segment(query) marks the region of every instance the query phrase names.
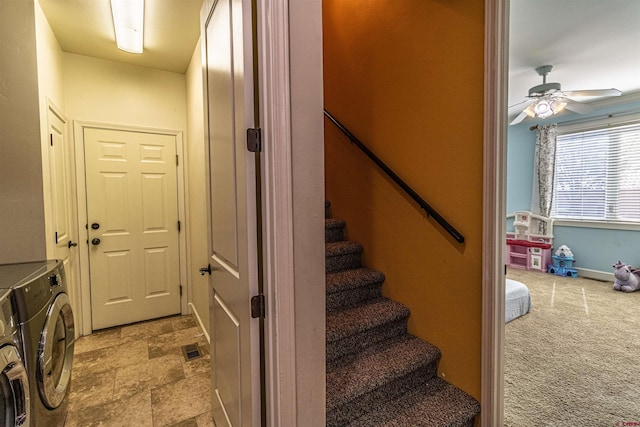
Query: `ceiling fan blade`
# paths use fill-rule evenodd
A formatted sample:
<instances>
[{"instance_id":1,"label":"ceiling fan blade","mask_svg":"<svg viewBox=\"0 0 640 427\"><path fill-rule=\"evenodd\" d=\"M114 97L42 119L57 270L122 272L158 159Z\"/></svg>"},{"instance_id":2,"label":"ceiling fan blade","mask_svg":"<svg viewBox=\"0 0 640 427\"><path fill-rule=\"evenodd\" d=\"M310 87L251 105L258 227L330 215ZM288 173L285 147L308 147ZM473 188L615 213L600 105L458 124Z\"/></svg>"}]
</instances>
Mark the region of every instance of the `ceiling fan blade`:
<instances>
[{"instance_id":1,"label":"ceiling fan blade","mask_svg":"<svg viewBox=\"0 0 640 427\"><path fill-rule=\"evenodd\" d=\"M508 109L509 109L520 106L521 108L526 106L534 102L537 99L527 99L523 101L509 106Z\"/></svg>"},{"instance_id":2,"label":"ceiling fan blade","mask_svg":"<svg viewBox=\"0 0 640 427\"><path fill-rule=\"evenodd\" d=\"M568 91L563 91L564 96L579 97L604 96L620 96L622 92L619 90L613 88L609 89L590 90Z\"/></svg>"},{"instance_id":3,"label":"ceiling fan blade","mask_svg":"<svg viewBox=\"0 0 640 427\"><path fill-rule=\"evenodd\" d=\"M566 103L566 109L580 114L585 114L594 111L592 107L586 104L580 103L567 98L560 98L561 101Z\"/></svg>"},{"instance_id":4,"label":"ceiling fan blade","mask_svg":"<svg viewBox=\"0 0 640 427\"><path fill-rule=\"evenodd\" d=\"M521 123L528 115L523 110L511 123L510 121L510 125L515 125Z\"/></svg>"}]
</instances>

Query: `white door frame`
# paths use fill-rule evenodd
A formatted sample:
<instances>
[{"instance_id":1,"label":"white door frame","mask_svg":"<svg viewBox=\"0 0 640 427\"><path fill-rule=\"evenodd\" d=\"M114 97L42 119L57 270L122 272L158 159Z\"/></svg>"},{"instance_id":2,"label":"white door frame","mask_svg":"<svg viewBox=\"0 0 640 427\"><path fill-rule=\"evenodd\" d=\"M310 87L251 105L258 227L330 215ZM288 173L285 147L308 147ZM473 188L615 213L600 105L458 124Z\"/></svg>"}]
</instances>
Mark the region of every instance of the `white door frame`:
<instances>
[{"instance_id":1,"label":"white door frame","mask_svg":"<svg viewBox=\"0 0 640 427\"><path fill-rule=\"evenodd\" d=\"M482 339L481 399L482 405L481 426L502 426L504 406L504 373L503 369L505 281L504 270L505 261L506 185L507 111L509 20L509 0L486 0L485 5L485 60L484 73L485 89L484 112L483 232Z\"/></svg>"},{"instance_id":2,"label":"white door frame","mask_svg":"<svg viewBox=\"0 0 640 427\"><path fill-rule=\"evenodd\" d=\"M263 192L265 293L267 301L266 331L267 413L268 425L279 426L303 425L313 419L313 425L325 425L325 305L324 236L324 161L322 63L322 15L321 2L314 0L257 0L258 13L259 81L261 92L261 121L264 139Z\"/></svg>"},{"instance_id":3,"label":"white door frame","mask_svg":"<svg viewBox=\"0 0 640 427\"><path fill-rule=\"evenodd\" d=\"M88 222L86 206L86 192L84 134L84 128L96 128L121 131L153 133L175 136L176 150L179 160L177 172L178 202L178 211L179 219L183 224L186 217L185 202L184 160L183 132L174 130L151 128L86 121L74 121L74 138L76 158L77 219L78 250L80 263L80 285L73 305L81 311L77 317L78 322L77 329L81 335L87 335L92 332L89 265L89 257L86 226ZM183 226L179 236L179 249L180 279L182 287L181 304L181 313L188 312L189 288L187 278L186 247L187 247L185 227Z\"/></svg>"},{"instance_id":4,"label":"white door frame","mask_svg":"<svg viewBox=\"0 0 640 427\"><path fill-rule=\"evenodd\" d=\"M269 304L278 310L276 316L267 317L268 340L269 421L274 425L295 425L300 415L300 407L314 400L300 401L306 390L297 384L296 360L300 357L296 352L296 300L298 288L294 296L293 246L294 242L292 227L278 227L278 225L291 224L295 219L294 211L297 199L291 189L293 165L298 159L292 152L291 141L293 137L292 126L296 121L291 112L291 104L300 94L292 93L289 53L294 51L296 47L290 48L290 42L298 39L312 47L313 31L305 33L303 29L314 28L321 19L321 7L312 0L300 1L290 7L288 0L271 1L259 0L258 4L262 14L259 26L261 54L261 83L263 90L265 140L273 143L272 150L264 150L270 164L266 167L265 228L267 275L265 279ZM507 113L509 0L487 0L485 4L485 68L484 134L483 221L482 329L481 398L482 403L481 426L503 426L504 259L505 199ZM311 413L324 410L323 383L319 387L315 401L323 403L321 408L306 408ZM323 367L319 375L311 372L306 379L312 385L319 377L324 381L325 376ZM306 351L314 350L314 337L308 337ZM276 295L270 288L278 283ZM269 234L277 226L278 234ZM315 350L324 351L324 346Z\"/></svg>"}]
</instances>

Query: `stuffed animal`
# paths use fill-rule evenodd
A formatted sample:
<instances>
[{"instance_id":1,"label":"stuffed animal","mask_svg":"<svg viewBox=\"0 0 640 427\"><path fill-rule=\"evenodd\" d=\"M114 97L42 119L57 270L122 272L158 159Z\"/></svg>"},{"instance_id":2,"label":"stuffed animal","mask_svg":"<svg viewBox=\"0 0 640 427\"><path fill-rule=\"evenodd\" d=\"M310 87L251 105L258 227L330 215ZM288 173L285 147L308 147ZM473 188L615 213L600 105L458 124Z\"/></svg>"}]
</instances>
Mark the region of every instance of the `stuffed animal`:
<instances>
[{"instance_id":1,"label":"stuffed animal","mask_svg":"<svg viewBox=\"0 0 640 427\"><path fill-rule=\"evenodd\" d=\"M614 273L615 280L613 289L618 291L629 292L637 291L640 287L640 270L635 269L619 261L612 266L615 268Z\"/></svg>"}]
</instances>

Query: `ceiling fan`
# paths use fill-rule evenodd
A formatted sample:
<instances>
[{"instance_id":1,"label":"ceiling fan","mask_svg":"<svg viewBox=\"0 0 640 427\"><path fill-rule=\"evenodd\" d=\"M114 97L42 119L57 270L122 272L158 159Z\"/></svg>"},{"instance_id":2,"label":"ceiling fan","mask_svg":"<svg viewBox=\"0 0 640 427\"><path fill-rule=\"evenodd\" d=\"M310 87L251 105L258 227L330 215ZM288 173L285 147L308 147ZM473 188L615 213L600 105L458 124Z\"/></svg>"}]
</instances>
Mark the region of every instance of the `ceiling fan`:
<instances>
[{"instance_id":1,"label":"ceiling fan","mask_svg":"<svg viewBox=\"0 0 640 427\"><path fill-rule=\"evenodd\" d=\"M593 108L586 104L569 99L569 97L620 96L622 92L616 89L582 90L576 91L562 91L560 83L547 83L546 79L549 72L553 69L553 65L544 65L534 69L543 79L543 83L529 89L527 100L510 107L521 105L525 107L521 113L509 124L512 125L518 124L528 117L537 117L543 119L560 112L566 109L581 114L592 112Z\"/></svg>"}]
</instances>

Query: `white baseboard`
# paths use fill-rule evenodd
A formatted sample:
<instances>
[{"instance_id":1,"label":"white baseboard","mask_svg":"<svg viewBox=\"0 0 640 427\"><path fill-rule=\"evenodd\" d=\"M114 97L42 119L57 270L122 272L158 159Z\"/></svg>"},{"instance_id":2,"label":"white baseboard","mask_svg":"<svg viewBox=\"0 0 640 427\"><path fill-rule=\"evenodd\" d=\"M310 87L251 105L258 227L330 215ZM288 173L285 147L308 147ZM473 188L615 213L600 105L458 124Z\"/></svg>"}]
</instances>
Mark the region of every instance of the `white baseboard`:
<instances>
[{"instance_id":1,"label":"white baseboard","mask_svg":"<svg viewBox=\"0 0 640 427\"><path fill-rule=\"evenodd\" d=\"M210 336L209 335L203 323L201 318L198 313L197 309L195 307L192 303L187 304L190 306L192 313L195 317L198 324L206 339L209 344L211 344Z\"/></svg>"},{"instance_id":2,"label":"white baseboard","mask_svg":"<svg viewBox=\"0 0 640 427\"><path fill-rule=\"evenodd\" d=\"M611 282L614 282L615 280L613 273L599 271L595 270L580 268L575 268L578 272L579 277L587 278L592 279Z\"/></svg>"}]
</instances>

